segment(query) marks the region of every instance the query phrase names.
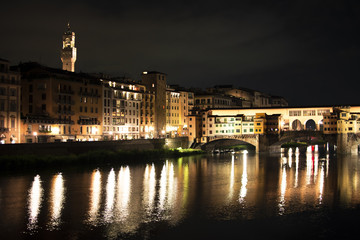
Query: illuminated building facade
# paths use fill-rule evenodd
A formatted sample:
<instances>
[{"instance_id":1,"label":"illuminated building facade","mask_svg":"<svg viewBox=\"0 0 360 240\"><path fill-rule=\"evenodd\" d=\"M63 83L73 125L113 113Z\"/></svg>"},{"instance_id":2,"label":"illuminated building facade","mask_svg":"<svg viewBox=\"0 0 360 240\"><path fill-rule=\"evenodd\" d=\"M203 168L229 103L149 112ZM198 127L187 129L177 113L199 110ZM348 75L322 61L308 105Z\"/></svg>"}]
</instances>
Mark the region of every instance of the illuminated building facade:
<instances>
[{"instance_id":1,"label":"illuminated building facade","mask_svg":"<svg viewBox=\"0 0 360 240\"><path fill-rule=\"evenodd\" d=\"M75 33L71 31L70 26L68 22L67 29L63 34L62 39L63 44L61 52L61 60L63 64L63 65L62 69L67 71L74 72L75 70L75 64L77 56L77 51L75 47Z\"/></svg>"},{"instance_id":2,"label":"illuminated building facade","mask_svg":"<svg viewBox=\"0 0 360 240\"><path fill-rule=\"evenodd\" d=\"M140 137L146 139L155 137L155 100L156 98L154 92L150 91L147 91L146 87L143 85L139 85L141 93L142 93L142 99L140 113Z\"/></svg>"},{"instance_id":3,"label":"illuminated building facade","mask_svg":"<svg viewBox=\"0 0 360 240\"><path fill-rule=\"evenodd\" d=\"M154 94L155 97L154 102L154 111L153 115L154 127L154 137L156 138L165 137L166 132L166 78L166 74L159 72L153 71L148 72L142 72L141 82L146 88L146 90Z\"/></svg>"},{"instance_id":4,"label":"illuminated building facade","mask_svg":"<svg viewBox=\"0 0 360 240\"><path fill-rule=\"evenodd\" d=\"M42 66L36 63L19 64L23 80L21 83L22 91L22 104L23 128L21 136L23 142L39 142L100 140L102 133L100 122L102 118L102 106L101 97L102 87L100 82L97 78L84 74L79 74L52 68Z\"/></svg>"},{"instance_id":5,"label":"illuminated building facade","mask_svg":"<svg viewBox=\"0 0 360 240\"><path fill-rule=\"evenodd\" d=\"M140 138L140 112L142 97L139 85L130 82L123 79L118 79L106 80L102 79L103 87L103 100L102 98L103 106L103 129L104 139L114 140L127 139L135 139Z\"/></svg>"},{"instance_id":6,"label":"illuminated building facade","mask_svg":"<svg viewBox=\"0 0 360 240\"><path fill-rule=\"evenodd\" d=\"M359 133L360 131L360 112L355 112L351 111L351 107L337 107L339 108L334 108L334 112L330 113L324 115L324 129L323 127L324 134L330 134L355 133Z\"/></svg>"},{"instance_id":7,"label":"illuminated building facade","mask_svg":"<svg viewBox=\"0 0 360 240\"><path fill-rule=\"evenodd\" d=\"M20 86L21 76L19 72L10 70L9 61L0 58L0 143L20 143L20 94L21 90Z\"/></svg>"},{"instance_id":8,"label":"illuminated building facade","mask_svg":"<svg viewBox=\"0 0 360 240\"><path fill-rule=\"evenodd\" d=\"M175 137L181 134L182 127L182 123L181 118L182 117L181 112L180 92L175 91L174 89L170 89L168 88L166 92L166 132L167 136L171 137Z\"/></svg>"}]
</instances>

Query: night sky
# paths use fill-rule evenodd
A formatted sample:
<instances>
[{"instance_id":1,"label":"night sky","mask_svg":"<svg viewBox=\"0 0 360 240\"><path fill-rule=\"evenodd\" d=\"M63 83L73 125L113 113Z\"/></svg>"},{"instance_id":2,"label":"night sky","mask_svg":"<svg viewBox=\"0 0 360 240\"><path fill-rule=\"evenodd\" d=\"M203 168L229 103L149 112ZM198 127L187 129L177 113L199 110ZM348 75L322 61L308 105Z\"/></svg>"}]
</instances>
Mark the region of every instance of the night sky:
<instances>
[{"instance_id":1,"label":"night sky","mask_svg":"<svg viewBox=\"0 0 360 240\"><path fill-rule=\"evenodd\" d=\"M1 30L0 58L8 59L14 66L20 62L35 61L50 67L61 68L60 51L62 44L61 38L68 21L76 35L76 44L78 56L75 67L77 72L103 72L117 76L125 75L138 80L142 71L153 70L168 73L168 84L178 84L185 87L210 87L217 84L231 84L237 87L251 88L271 94L285 97L291 105L327 105L360 104L359 84L360 80L359 62L360 52L360 1L318 1L314 0L291 1L258 1L254 0L233 2L221 1L114 1L84 0L62 1L14 1L1 2L0 26Z\"/></svg>"}]
</instances>

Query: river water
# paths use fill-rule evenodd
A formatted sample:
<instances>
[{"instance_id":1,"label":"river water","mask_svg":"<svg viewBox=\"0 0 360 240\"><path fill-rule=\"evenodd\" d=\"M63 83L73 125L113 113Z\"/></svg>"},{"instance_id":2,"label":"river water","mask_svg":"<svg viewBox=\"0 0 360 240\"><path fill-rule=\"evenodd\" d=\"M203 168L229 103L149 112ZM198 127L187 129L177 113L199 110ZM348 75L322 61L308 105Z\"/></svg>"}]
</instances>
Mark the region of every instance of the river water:
<instances>
[{"instance_id":1,"label":"river water","mask_svg":"<svg viewBox=\"0 0 360 240\"><path fill-rule=\"evenodd\" d=\"M295 151L276 155L243 153L195 156L176 159L165 159L147 163L133 163L126 165L103 166L92 169L64 168L22 172L2 172L0 178L0 239L203 239L262 239L266 238L297 239L331 238L336 239L354 238L358 233L360 193L360 161L358 156L338 156L331 154L313 152L301 153Z\"/></svg>"}]
</instances>

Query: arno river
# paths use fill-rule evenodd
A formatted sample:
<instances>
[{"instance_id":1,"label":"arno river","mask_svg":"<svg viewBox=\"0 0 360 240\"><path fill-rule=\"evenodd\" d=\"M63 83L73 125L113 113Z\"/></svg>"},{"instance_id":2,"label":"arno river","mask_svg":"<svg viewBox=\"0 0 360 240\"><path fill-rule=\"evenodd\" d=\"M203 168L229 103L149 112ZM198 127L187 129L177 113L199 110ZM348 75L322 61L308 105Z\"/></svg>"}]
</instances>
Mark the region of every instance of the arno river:
<instances>
[{"instance_id":1,"label":"arno river","mask_svg":"<svg viewBox=\"0 0 360 240\"><path fill-rule=\"evenodd\" d=\"M104 166L93 169L86 168L82 169L76 168L52 169L22 173L16 172L2 172L0 178L0 239L244 239L350 239L357 238L360 233L359 227L360 217L360 161L358 156L335 156L331 154L312 152L293 152L275 155L243 153L195 156L176 159L158 160L153 163L136 163L136 159L130 165Z\"/></svg>"}]
</instances>

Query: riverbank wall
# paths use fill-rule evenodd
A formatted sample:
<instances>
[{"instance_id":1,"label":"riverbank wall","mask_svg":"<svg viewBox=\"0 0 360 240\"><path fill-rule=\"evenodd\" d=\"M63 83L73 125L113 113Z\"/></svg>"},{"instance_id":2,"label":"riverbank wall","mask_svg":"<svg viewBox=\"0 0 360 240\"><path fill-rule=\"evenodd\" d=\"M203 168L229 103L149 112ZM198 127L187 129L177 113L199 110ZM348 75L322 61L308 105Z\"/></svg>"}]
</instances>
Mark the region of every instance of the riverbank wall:
<instances>
[{"instance_id":1,"label":"riverbank wall","mask_svg":"<svg viewBox=\"0 0 360 240\"><path fill-rule=\"evenodd\" d=\"M130 151L139 150L139 151L164 149L169 148L187 148L189 144L187 137L178 137L180 138L158 139L137 139L131 140L109 141L80 142L65 142L43 143L10 144L0 144L0 156L33 155L47 155L60 156L74 154L80 154L89 152L102 150L113 151L120 151L118 150Z\"/></svg>"}]
</instances>

